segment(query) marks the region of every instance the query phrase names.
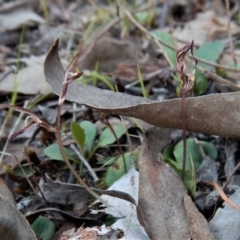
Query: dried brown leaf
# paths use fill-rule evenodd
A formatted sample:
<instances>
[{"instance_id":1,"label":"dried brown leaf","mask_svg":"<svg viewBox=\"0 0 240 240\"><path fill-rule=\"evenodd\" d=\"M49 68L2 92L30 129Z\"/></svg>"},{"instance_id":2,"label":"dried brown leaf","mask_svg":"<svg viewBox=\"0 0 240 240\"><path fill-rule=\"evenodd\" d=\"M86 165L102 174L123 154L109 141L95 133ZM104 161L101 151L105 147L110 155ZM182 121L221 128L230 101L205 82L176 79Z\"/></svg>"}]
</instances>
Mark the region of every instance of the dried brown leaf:
<instances>
[{"instance_id":1,"label":"dried brown leaf","mask_svg":"<svg viewBox=\"0 0 240 240\"><path fill-rule=\"evenodd\" d=\"M28 223L21 213L6 200L0 196L0 210L1 208L0 215L0 224L1 240L10 240L8 239L21 240L23 239L28 240L35 240L36 238Z\"/></svg>"},{"instance_id":2,"label":"dried brown leaf","mask_svg":"<svg viewBox=\"0 0 240 240\"><path fill-rule=\"evenodd\" d=\"M215 238L215 239L219 240L232 239L234 240L239 238L240 234L240 230L239 226L240 218L239 210L237 210L228 204L224 203L222 208L219 208L214 216L214 218L210 221L209 226L210 229ZM240 190L239 190L232 195L231 195L229 199L237 205L240 205Z\"/></svg>"},{"instance_id":3,"label":"dried brown leaf","mask_svg":"<svg viewBox=\"0 0 240 240\"><path fill-rule=\"evenodd\" d=\"M78 62L78 67L82 70L87 70L85 69L94 70L98 61L99 66L99 70L110 72L114 71L120 63L125 62L131 62L136 61L142 58L141 54L137 51L136 45L129 41L125 40L119 40L109 37L101 37L92 47L92 43L84 49L82 54Z\"/></svg>"},{"instance_id":4,"label":"dried brown leaf","mask_svg":"<svg viewBox=\"0 0 240 240\"><path fill-rule=\"evenodd\" d=\"M14 206L15 204L15 200L11 192L5 183L2 179L1 177L0 180L0 196L6 200L11 204Z\"/></svg>"},{"instance_id":5,"label":"dried brown leaf","mask_svg":"<svg viewBox=\"0 0 240 240\"><path fill-rule=\"evenodd\" d=\"M139 67L144 80L149 80L160 74L160 69L164 66L159 61L154 59L155 58L148 58L146 62L138 64L140 63L136 62L132 62L128 64L124 62L120 63L114 72L111 73L111 75L125 81L129 81L130 82L138 79L138 71L137 64Z\"/></svg>"},{"instance_id":6,"label":"dried brown leaf","mask_svg":"<svg viewBox=\"0 0 240 240\"><path fill-rule=\"evenodd\" d=\"M191 236L192 239L195 240L213 240L214 238L211 233L209 229L208 224L206 220L202 214L198 211L195 205L192 201L190 197L187 195L185 195L183 201L184 201L184 205L186 212L188 220L189 225L189 229Z\"/></svg>"},{"instance_id":7,"label":"dried brown leaf","mask_svg":"<svg viewBox=\"0 0 240 240\"><path fill-rule=\"evenodd\" d=\"M25 63L27 66L19 71L15 76L13 73L11 73L3 79L0 83L0 93L7 93L15 91L16 85L16 79L18 84L17 89L18 93L35 95L39 93L44 94L49 93L51 89L49 87L44 80L44 76L42 67L44 59L44 56L32 57L34 56L27 58L21 58L20 61Z\"/></svg>"},{"instance_id":8,"label":"dried brown leaf","mask_svg":"<svg viewBox=\"0 0 240 240\"><path fill-rule=\"evenodd\" d=\"M45 20L31 9L25 9L27 8L19 10L3 15L1 15L0 20L0 30L10 31L11 30L21 29L23 25L30 26L34 26L45 23Z\"/></svg>"},{"instance_id":9,"label":"dried brown leaf","mask_svg":"<svg viewBox=\"0 0 240 240\"><path fill-rule=\"evenodd\" d=\"M201 45L207 41L211 41L228 36L228 21L226 15L224 16L218 16L215 11L209 10L210 11L205 11L197 14L196 18L194 20L187 22L184 26L184 28L179 28L174 30L173 32L173 36L177 39L184 41L188 41L190 35L197 45ZM239 26L232 21L230 23L231 34L236 34L240 32L240 30ZM220 2L216 1L219 6Z\"/></svg>"},{"instance_id":10,"label":"dried brown leaf","mask_svg":"<svg viewBox=\"0 0 240 240\"><path fill-rule=\"evenodd\" d=\"M190 236L188 229L188 223L183 204L183 198L187 192L180 179L174 171L165 163L159 160L158 154L168 141L162 143L162 139L170 135L171 129L159 129L153 128L147 131L147 137L142 144L139 160L140 187L139 192L139 204L137 209L139 220L147 232L151 239L188 239Z\"/></svg>"},{"instance_id":11,"label":"dried brown leaf","mask_svg":"<svg viewBox=\"0 0 240 240\"><path fill-rule=\"evenodd\" d=\"M177 128L181 128L181 99L168 100L163 102L155 101L141 97L137 97L126 94L103 90L87 85L73 82L69 87L66 99L81 104L86 105L99 110L104 113L129 116L141 119L153 125L161 127ZM213 94L199 97L191 97L186 99L186 111L187 131L200 132L207 134L212 134L227 137L240 137L240 128L236 128L236 126L240 125L240 115L239 111L240 101L240 96L238 92L234 93ZM51 86L54 92L59 95L61 92L64 75L64 70L61 64L57 50L58 48L58 41L56 41L49 52L44 64L44 69L46 80Z\"/></svg>"},{"instance_id":12,"label":"dried brown leaf","mask_svg":"<svg viewBox=\"0 0 240 240\"><path fill-rule=\"evenodd\" d=\"M66 205L73 204L81 202L87 204L88 200L93 199L93 196L88 193L85 188L79 185L73 184L64 183L56 181L52 181L46 174L46 182L43 181L43 178L40 182L40 187L47 201L51 203L56 203ZM135 205L137 205L135 201L129 194L119 191L95 189L91 189L98 194L101 194L119 198L130 202Z\"/></svg>"},{"instance_id":13,"label":"dried brown leaf","mask_svg":"<svg viewBox=\"0 0 240 240\"><path fill-rule=\"evenodd\" d=\"M123 232L126 240L138 239L145 240L149 240L149 238L141 225L138 220L137 216L136 207L130 203L114 197L108 196L103 195L102 198L109 203L110 207L105 208L97 211L93 210L94 213L99 212L103 212L112 216L118 220L112 225L112 228L117 229L121 229ZM137 201L138 197L139 185L139 172L134 168L136 167L132 167L126 174L116 181L110 187L107 191L115 191L119 189L124 192L130 195Z\"/></svg>"},{"instance_id":14,"label":"dried brown leaf","mask_svg":"<svg viewBox=\"0 0 240 240\"><path fill-rule=\"evenodd\" d=\"M61 215L64 219L76 223L74 224L82 225L90 227L97 226L101 226L102 224L102 222L97 220L85 217L79 217L79 211L77 214L74 212L70 213L56 208L45 208L43 209L38 210L26 214L25 217L30 220L31 219L36 219L38 216L47 212L53 213L57 213Z\"/></svg>"}]
</instances>

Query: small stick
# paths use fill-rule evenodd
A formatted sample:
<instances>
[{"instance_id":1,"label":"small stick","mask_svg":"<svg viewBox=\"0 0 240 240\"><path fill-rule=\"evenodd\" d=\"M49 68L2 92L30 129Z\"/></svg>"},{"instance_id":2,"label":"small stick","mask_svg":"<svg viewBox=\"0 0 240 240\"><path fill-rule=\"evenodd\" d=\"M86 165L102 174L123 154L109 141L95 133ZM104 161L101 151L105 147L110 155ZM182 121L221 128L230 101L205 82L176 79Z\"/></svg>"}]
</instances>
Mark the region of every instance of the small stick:
<instances>
[{"instance_id":1,"label":"small stick","mask_svg":"<svg viewBox=\"0 0 240 240\"><path fill-rule=\"evenodd\" d=\"M27 152L27 149L24 145L24 150L28 163L33 175L32 174L33 178L33 179L35 183L39 190L40 194L41 194L43 199L48 207L49 205L39 185L34 174L33 167L32 169L32 164L30 160L29 156Z\"/></svg>"},{"instance_id":2,"label":"small stick","mask_svg":"<svg viewBox=\"0 0 240 240\"><path fill-rule=\"evenodd\" d=\"M91 167L87 161L81 154L75 146L76 145L72 144L70 146L75 152L79 158L88 170L92 177L93 177L94 181L95 182L99 181L99 179L96 174Z\"/></svg>"},{"instance_id":3,"label":"small stick","mask_svg":"<svg viewBox=\"0 0 240 240\"><path fill-rule=\"evenodd\" d=\"M9 135L13 134L13 133L17 127L23 117L24 113L20 113L20 114L9 134ZM1 154L0 159L0 165L1 165L4 154L3 154L6 150L8 146L9 142L7 141L6 141L4 146L2 150L3 153ZM3 134L4 128L5 127L4 124L1 126L0 133L0 137ZM25 107L27 107L29 101L25 101L24 106Z\"/></svg>"},{"instance_id":4,"label":"small stick","mask_svg":"<svg viewBox=\"0 0 240 240\"><path fill-rule=\"evenodd\" d=\"M14 157L16 161L19 165L23 174L26 179L32 190L36 196L38 195L37 191L32 184L27 175L25 172L25 171L22 166L16 155L14 155ZM32 172L32 169L31 170Z\"/></svg>"},{"instance_id":5,"label":"small stick","mask_svg":"<svg viewBox=\"0 0 240 240\"><path fill-rule=\"evenodd\" d=\"M230 11L229 0L225 0L226 10L226 12L228 20L228 32L229 44L232 57L233 60L235 65L235 69L237 69L237 61L236 57L234 53L234 46L232 38L231 29L230 30L231 18Z\"/></svg>"}]
</instances>

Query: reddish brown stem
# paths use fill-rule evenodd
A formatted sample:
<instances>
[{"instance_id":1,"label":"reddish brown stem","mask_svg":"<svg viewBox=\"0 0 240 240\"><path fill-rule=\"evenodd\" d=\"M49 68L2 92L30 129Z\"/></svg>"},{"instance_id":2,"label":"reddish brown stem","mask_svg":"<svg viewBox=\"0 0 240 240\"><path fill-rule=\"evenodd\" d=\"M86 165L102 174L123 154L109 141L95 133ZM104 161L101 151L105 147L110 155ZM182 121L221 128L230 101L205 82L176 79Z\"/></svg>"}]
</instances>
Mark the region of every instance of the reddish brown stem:
<instances>
[{"instance_id":1,"label":"reddish brown stem","mask_svg":"<svg viewBox=\"0 0 240 240\"><path fill-rule=\"evenodd\" d=\"M181 103L182 107L181 105L182 115L182 122L183 138L183 157L182 174L182 181L184 182L185 177L186 161L186 146L187 148L186 143L186 93L183 89L182 94L182 101Z\"/></svg>"}]
</instances>

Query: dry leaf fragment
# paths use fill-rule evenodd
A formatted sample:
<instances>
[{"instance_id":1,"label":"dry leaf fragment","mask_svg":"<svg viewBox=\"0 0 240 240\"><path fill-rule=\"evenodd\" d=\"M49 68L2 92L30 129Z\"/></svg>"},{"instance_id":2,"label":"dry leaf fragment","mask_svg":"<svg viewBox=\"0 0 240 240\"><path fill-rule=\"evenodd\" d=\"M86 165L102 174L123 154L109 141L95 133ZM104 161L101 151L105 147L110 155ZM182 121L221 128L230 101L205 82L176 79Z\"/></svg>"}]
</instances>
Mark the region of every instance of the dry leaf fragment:
<instances>
[{"instance_id":1,"label":"dry leaf fragment","mask_svg":"<svg viewBox=\"0 0 240 240\"><path fill-rule=\"evenodd\" d=\"M196 173L196 183L203 181L208 182L214 182L218 180L218 170L220 165L221 164L217 161L212 160L209 156L206 156L203 160Z\"/></svg>"},{"instance_id":2,"label":"dry leaf fragment","mask_svg":"<svg viewBox=\"0 0 240 240\"><path fill-rule=\"evenodd\" d=\"M209 227L216 240L224 240L226 239L231 240L235 240L239 238L240 234L240 230L239 226L240 218L239 210L237 210L231 206L227 203L224 203L224 208L219 208L216 213L214 217L209 224ZM236 192L229 198L231 202L232 202L237 205L240 205L240 190Z\"/></svg>"},{"instance_id":3,"label":"dry leaf fragment","mask_svg":"<svg viewBox=\"0 0 240 240\"><path fill-rule=\"evenodd\" d=\"M186 212L188 220L189 225L189 229L191 236L192 240L213 240L214 238L211 233L209 229L208 224L206 220L203 215L199 212L194 204L191 199L190 196L186 195L185 195L183 199Z\"/></svg>"},{"instance_id":4,"label":"dry leaf fragment","mask_svg":"<svg viewBox=\"0 0 240 240\"><path fill-rule=\"evenodd\" d=\"M129 202L125 201L121 199L110 196L103 195L102 198L109 203L110 207L104 208L103 210L99 210L96 212L104 212L113 216L118 219L111 227L114 229L121 229L124 233L124 239L127 240L139 239L144 240L150 240L143 228L140 224L138 220L136 210L136 206L135 206ZM138 197L139 181L139 173L133 166L128 172L128 173L123 176L114 183L107 191L113 191L120 190L130 195L137 201Z\"/></svg>"},{"instance_id":5,"label":"dry leaf fragment","mask_svg":"<svg viewBox=\"0 0 240 240\"><path fill-rule=\"evenodd\" d=\"M109 37L102 37L96 42L94 46L91 44L84 49L82 54L78 62L78 67L82 70L87 70L85 69L94 70L98 61L99 65L99 70L103 71L110 72L114 71L120 63L125 62L129 62L136 61L142 58L141 54L138 51L136 47L132 42L125 40L119 40Z\"/></svg>"},{"instance_id":6,"label":"dry leaf fragment","mask_svg":"<svg viewBox=\"0 0 240 240\"><path fill-rule=\"evenodd\" d=\"M163 102L150 100L145 98L132 96L127 94L113 92L107 90L103 90L87 85L73 82L69 87L66 99L81 104L86 105L99 110L104 113L128 116L138 118L156 126L174 128L181 128L181 99L168 100ZM198 97L191 97L186 99L186 123L188 131L199 132L227 137L240 138L240 128L236 127L240 125L240 94L237 92L233 93L214 94ZM61 86L64 75L64 70L61 64L57 50L58 48L58 42L55 42L48 54L44 63L44 71L46 80L51 86L54 92L59 95L61 92Z\"/></svg>"},{"instance_id":7,"label":"dry leaf fragment","mask_svg":"<svg viewBox=\"0 0 240 240\"><path fill-rule=\"evenodd\" d=\"M173 36L178 39L183 41L187 41L189 40L189 36L191 36L191 39L194 39L196 44L200 45L206 42L207 41L212 41L223 37L227 37L228 35L228 21L226 17L218 17L214 11L205 11L203 12L198 14L195 20L190 21L186 23L183 29L179 28L173 32ZM230 23L231 34L236 34L240 32L240 28L232 21Z\"/></svg>"},{"instance_id":8,"label":"dry leaf fragment","mask_svg":"<svg viewBox=\"0 0 240 240\"><path fill-rule=\"evenodd\" d=\"M25 9L27 8L20 10L16 11L3 15L1 15L0 20L0 31L10 31L12 30L21 29L23 25L30 26L35 26L39 24L44 24L45 22L45 20L32 10L30 9Z\"/></svg>"},{"instance_id":9,"label":"dry leaf fragment","mask_svg":"<svg viewBox=\"0 0 240 240\"><path fill-rule=\"evenodd\" d=\"M125 62L120 63L113 73L111 73L111 75L119 79L127 81L133 81L138 79L138 71L137 64L139 67L144 80L149 80L154 77L159 75L161 73L161 69L164 65L159 62L160 61L153 59L155 58L149 59L148 58L146 63L145 61L142 63L136 62L132 62L128 64Z\"/></svg>"},{"instance_id":10,"label":"dry leaf fragment","mask_svg":"<svg viewBox=\"0 0 240 240\"><path fill-rule=\"evenodd\" d=\"M44 76L42 66L44 58L44 56L32 56L29 58L22 58L19 60L29 65L22 69L15 75L11 73L0 82L0 93L8 93L14 91L17 80L18 87L17 89L19 93L26 94L30 94L34 95L40 93L44 94L49 93L50 89L48 85L46 84L44 80Z\"/></svg>"},{"instance_id":11,"label":"dry leaf fragment","mask_svg":"<svg viewBox=\"0 0 240 240\"><path fill-rule=\"evenodd\" d=\"M0 196L6 200L7 201L14 206L15 204L15 200L11 192L5 183L2 179L1 177L0 180Z\"/></svg>"},{"instance_id":12,"label":"dry leaf fragment","mask_svg":"<svg viewBox=\"0 0 240 240\"><path fill-rule=\"evenodd\" d=\"M47 212L54 213L54 214L58 213L63 218L69 222L73 222L74 224L83 225L86 227L101 226L102 224L103 223L99 221L94 219L83 217L79 217L77 216L81 213L78 212L78 214L74 213L70 213L65 211L60 210L56 208L46 208L38 210L29 213L24 216L28 219L36 218L38 216Z\"/></svg>"},{"instance_id":13,"label":"dry leaf fragment","mask_svg":"<svg viewBox=\"0 0 240 240\"><path fill-rule=\"evenodd\" d=\"M147 131L147 137L142 144L139 160L139 173L140 177L139 196L139 204L137 209L139 220L144 227L151 239L188 239L190 236L188 229L188 223L183 204L183 198L187 192L182 182L173 169L163 162L159 160L158 154L167 143L162 143L161 139L170 135L171 130L167 129L162 129L152 128Z\"/></svg>"},{"instance_id":14,"label":"dry leaf fragment","mask_svg":"<svg viewBox=\"0 0 240 240\"><path fill-rule=\"evenodd\" d=\"M0 226L1 240L8 240L12 239L17 240L23 240L21 239L28 240L36 240L36 238L28 223L21 213L6 200L4 199L0 196L0 210L1 208L0 215Z\"/></svg>"},{"instance_id":15,"label":"dry leaf fragment","mask_svg":"<svg viewBox=\"0 0 240 240\"><path fill-rule=\"evenodd\" d=\"M109 239L113 240L124 239L120 237L122 237L122 234L117 230L107 227L104 225L100 228L93 227L91 228L86 228L80 227L76 232L74 228L69 230L62 233L60 240L102 240Z\"/></svg>"},{"instance_id":16,"label":"dry leaf fragment","mask_svg":"<svg viewBox=\"0 0 240 240\"><path fill-rule=\"evenodd\" d=\"M60 182L58 181L52 181L46 174L46 182L44 182L42 178L39 185L47 201L51 203L56 203L65 205L74 204L81 202L86 202L89 200L93 199L93 196L88 193L85 188L79 185ZM137 205L135 200L128 194L124 192L118 191L112 191L97 189L93 189L92 187L92 190L98 194L102 194L106 195L125 200L135 205Z\"/></svg>"}]
</instances>

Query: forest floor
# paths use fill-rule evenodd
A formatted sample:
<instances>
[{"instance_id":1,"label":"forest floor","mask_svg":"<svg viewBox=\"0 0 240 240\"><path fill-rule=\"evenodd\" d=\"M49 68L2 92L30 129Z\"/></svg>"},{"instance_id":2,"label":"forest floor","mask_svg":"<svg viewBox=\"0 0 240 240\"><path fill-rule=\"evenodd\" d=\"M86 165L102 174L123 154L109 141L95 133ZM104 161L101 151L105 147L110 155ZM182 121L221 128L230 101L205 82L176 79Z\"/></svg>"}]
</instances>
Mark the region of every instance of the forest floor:
<instances>
[{"instance_id":1,"label":"forest floor","mask_svg":"<svg viewBox=\"0 0 240 240\"><path fill-rule=\"evenodd\" d=\"M120 239L132 240L163 239L239 239L240 203L240 127L240 30L240 3L236 0L147 0L115 0L70 0L30 0L12 1L0 0L0 175L0 219L1 239L20 239L63 240L83 239L87 240Z\"/></svg>"}]
</instances>

